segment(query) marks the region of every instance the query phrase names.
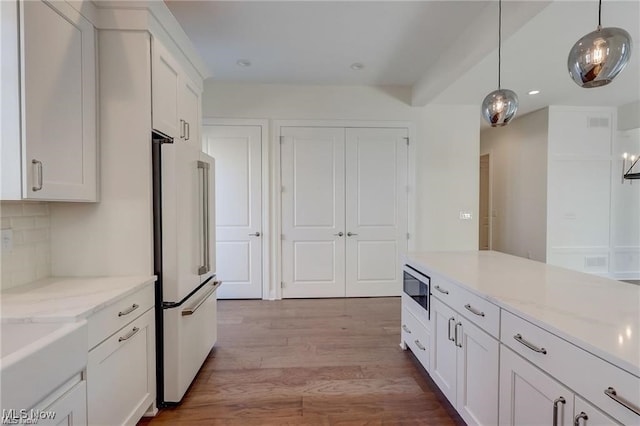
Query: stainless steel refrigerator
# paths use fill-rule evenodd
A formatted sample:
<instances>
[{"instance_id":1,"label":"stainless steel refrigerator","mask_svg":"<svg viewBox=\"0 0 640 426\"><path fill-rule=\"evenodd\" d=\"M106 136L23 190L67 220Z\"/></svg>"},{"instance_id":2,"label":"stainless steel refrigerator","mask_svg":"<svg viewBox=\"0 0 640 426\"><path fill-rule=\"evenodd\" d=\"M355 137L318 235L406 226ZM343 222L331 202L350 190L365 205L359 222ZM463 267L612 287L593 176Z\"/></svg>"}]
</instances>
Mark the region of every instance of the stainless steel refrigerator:
<instances>
[{"instance_id":1,"label":"stainless steel refrigerator","mask_svg":"<svg viewBox=\"0 0 640 426\"><path fill-rule=\"evenodd\" d=\"M152 148L153 170L154 262L158 280L156 288L156 315L157 399L159 408L179 404L217 339L216 302L216 290L221 283L216 279L215 250L215 198L214 193L215 159L181 141L175 141L159 132L154 132Z\"/></svg>"}]
</instances>

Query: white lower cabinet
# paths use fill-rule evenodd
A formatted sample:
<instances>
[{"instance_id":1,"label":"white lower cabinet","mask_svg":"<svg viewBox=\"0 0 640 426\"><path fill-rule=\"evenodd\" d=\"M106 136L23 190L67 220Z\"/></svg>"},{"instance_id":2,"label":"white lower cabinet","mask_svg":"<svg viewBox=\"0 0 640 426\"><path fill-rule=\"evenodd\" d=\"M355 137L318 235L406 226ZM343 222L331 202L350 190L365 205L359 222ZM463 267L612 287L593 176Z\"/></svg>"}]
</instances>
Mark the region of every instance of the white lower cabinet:
<instances>
[{"instance_id":1,"label":"white lower cabinet","mask_svg":"<svg viewBox=\"0 0 640 426\"><path fill-rule=\"evenodd\" d=\"M89 351L86 376L87 388L88 424L93 425L135 425L137 422L155 401L155 313L152 301L146 300L151 295L146 288L95 314L89 318L90 331L94 329L93 334L109 329L112 324L108 319L109 315L115 319L130 318L128 322L116 331L110 330L101 338L97 338L90 333L89 340L101 342ZM142 306L146 306L146 312L138 309ZM91 327L92 321L98 324Z\"/></svg>"},{"instance_id":2,"label":"white lower cabinet","mask_svg":"<svg viewBox=\"0 0 640 426\"><path fill-rule=\"evenodd\" d=\"M506 346L502 345L500 351L500 410L499 425L517 425L590 426L619 425L620 424L589 403Z\"/></svg>"},{"instance_id":3,"label":"white lower cabinet","mask_svg":"<svg viewBox=\"0 0 640 426\"><path fill-rule=\"evenodd\" d=\"M498 402L499 342L490 335L436 298L431 297L431 313L433 324L431 347L431 377L468 425L496 425L498 421Z\"/></svg>"},{"instance_id":4,"label":"white lower cabinet","mask_svg":"<svg viewBox=\"0 0 640 426\"><path fill-rule=\"evenodd\" d=\"M571 426L573 417L573 393L568 389L524 359L503 345L500 349L500 412L499 421L500 425L542 425Z\"/></svg>"},{"instance_id":5,"label":"white lower cabinet","mask_svg":"<svg viewBox=\"0 0 640 426\"><path fill-rule=\"evenodd\" d=\"M586 401L576 395L575 397L574 416L574 426L599 426L620 425L620 424Z\"/></svg>"},{"instance_id":6,"label":"white lower cabinet","mask_svg":"<svg viewBox=\"0 0 640 426\"><path fill-rule=\"evenodd\" d=\"M403 306L402 315L401 336L403 348L409 348L424 368L429 372L430 366L430 353L429 346L431 341L428 327L422 322L405 306Z\"/></svg>"},{"instance_id":7,"label":"white lower cabinet","mask_svg":"<svg viewBox=\"0 0 640 426\"><path fill-rule=\"evenodd\" d=\"M87 399L86 392L87 392L86 381L82 380L71 389L50 405L43 410L43 415L38 420L38 425L55 425L78 426L87 425L87 407L86 403ZM55 414L53 419L45 418L50 414Z\"/></svg>"}]
</instances>

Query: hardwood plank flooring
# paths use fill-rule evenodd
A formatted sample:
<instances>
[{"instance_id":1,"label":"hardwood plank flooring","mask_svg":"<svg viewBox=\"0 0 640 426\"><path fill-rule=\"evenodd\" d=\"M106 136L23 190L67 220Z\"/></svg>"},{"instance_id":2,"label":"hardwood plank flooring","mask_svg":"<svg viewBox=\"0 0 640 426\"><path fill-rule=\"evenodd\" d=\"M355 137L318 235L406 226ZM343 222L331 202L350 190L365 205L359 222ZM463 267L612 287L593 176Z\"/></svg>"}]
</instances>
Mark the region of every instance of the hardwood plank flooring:
<instances>
[{"instance_id":1,"label":"hardwood plank flooring","mask_svg":"<svg viewBox=\"0 0 640 426\"><path fill-rule=\"evenodd\" d=\"M400 350L400 298L363 298L359 299L304 299L275 301L223 300L218 302L218 341L179 407L162 410L155 418L142 420L139 425L372 425L457 425L464 424L410 352Z\"/></svg>"}]
</instances>

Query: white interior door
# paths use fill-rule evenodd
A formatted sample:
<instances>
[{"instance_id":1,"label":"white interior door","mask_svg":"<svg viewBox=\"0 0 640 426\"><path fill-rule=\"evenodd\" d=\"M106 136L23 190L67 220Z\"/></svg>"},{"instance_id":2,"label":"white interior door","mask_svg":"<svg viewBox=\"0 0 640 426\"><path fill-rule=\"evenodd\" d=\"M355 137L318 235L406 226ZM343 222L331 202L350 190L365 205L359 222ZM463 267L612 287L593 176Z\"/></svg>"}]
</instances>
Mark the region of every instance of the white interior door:
<instances>
[{"instance_id":1,"label":"white interior door","mask_svg":"<svg viewBox=\"0 0 640 426\"><path fill-rule=\"evenodd\" d=\"M216 197L216 262L218 279L224 283L217 291L218 298L262 298L262 146L260 126L203 126L203 141L205 150L216 159L215 189Z\"/></svg>"},{"instance_id":2,"label":"white interior door","mask_svg":"<svg viewBox=\"0 0 640 426\"><path fill-rule=\"evenodd\" d=\"M319 128L281 127L282 224L282 267L283 285L282 296L286 298L303 297L345 297L345 280L344 175L345 171L344 156L345 133L343 128Z\"/></svg>"},{"instance_id":3,"label":"white interior door","mask_svg":"<svg viewBox=\"0 0 640 426\"><path fill-rule=\"evenodd\" d=\"M401 280L399 262L400 256L407 250L407 129L377 128L347 128L346 133L346 296L351 297L374 296L398 296L401 292Z\"/></svg>"}]
</instances>

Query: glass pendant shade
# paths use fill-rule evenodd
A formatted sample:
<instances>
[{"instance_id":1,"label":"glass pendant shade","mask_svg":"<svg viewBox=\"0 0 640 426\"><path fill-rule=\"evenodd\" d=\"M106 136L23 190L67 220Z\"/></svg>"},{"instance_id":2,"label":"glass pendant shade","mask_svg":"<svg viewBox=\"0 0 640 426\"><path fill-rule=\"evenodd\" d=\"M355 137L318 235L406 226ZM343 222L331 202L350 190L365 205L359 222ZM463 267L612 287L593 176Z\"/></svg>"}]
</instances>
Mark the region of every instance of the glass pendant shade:
<instances>
[{"instance_id":1,"label":"glass pendant shade","mask_svg":"<svg viewBox=\"0 0 640 426\"><path fill-rule=\"evenodd\" d=\"M631 38L628 32L620 28L611 27L609 28L600 28L586 35L576 42L568 55L568 70L573 81L581 87L588 88L603 86L610 83L624 68L628 62L631 54Z\"/></svg>"},{"instance_id":2,"label":"glass pendant shade","mask_svg":"<svg viewBox=\"0 0 640 426\"><path fill-rule=\"evenodd\" d=\"M518 97L514 91L507 89L498 89L488 94L485 98L482 104L482 114L486 121L493 127L500 127L509 123L515 116L518 106Z\"/></svg>"}]
</instances>

